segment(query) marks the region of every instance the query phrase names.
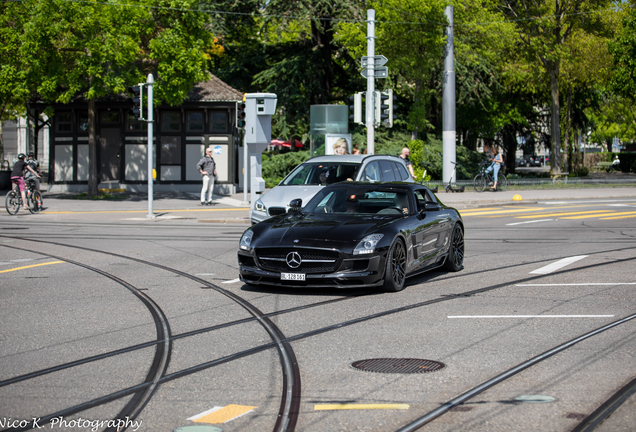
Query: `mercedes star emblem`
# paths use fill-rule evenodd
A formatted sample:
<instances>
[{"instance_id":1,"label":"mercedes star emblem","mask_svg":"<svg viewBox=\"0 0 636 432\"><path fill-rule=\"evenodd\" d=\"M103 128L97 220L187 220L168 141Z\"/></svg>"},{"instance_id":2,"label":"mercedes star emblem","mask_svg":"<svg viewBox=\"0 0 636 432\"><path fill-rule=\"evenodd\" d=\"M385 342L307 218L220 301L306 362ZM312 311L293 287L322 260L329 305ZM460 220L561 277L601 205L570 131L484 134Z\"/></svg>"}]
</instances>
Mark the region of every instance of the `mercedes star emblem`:
<instances>
[{"instance_id":1,"label":"mercedes star emblem","mask_svg":"<svg viewBox=\"0 0 636 432\"><path fill-rule=\"evenodd\" d=\"M291 268L298 268L301 264L302 261L300 256L299 253L294 251L294 252L287 253L286 260L287 265Z\"/></svg>"}]
</instances>

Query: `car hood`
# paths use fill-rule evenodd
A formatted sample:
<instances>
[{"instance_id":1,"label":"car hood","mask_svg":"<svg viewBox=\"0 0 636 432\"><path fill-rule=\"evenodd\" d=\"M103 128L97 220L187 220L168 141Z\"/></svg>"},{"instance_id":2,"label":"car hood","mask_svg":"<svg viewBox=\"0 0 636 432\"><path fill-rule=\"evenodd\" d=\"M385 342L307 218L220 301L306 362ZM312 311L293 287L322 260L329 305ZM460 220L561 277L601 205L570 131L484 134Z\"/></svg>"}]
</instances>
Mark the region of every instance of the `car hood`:
<instances>
[{"instance_id":1,"label":"car hood","mask_svg":"<svg viewBox=\"0 0 636 432\"><path fill-rule=\"evenodd\" d=\"M260 224L264 224L263 230L257 235L257 241L254 247L268 247L291 246L305 247L338 248L347 245L355 246L364 236L380 231L383 227L401 219L393 216L336 216L328 218L316 218L311 215L300 215L288 214L284 216L274 218Z\"/></svg>"},{"instance_id":2,"label":"car hood","mask_svg":"<svg viewBox=\"0 0 636 432\"><path fill-rule=\"evenodd\" d=\"M283 207L287 208L290 201L297 198L301 198L304 206L323 186L315 185L291 185L289 186L276 186L265 194L261 196L260 201L268 208L274 206Z\"/></svg>"}]
</instances>

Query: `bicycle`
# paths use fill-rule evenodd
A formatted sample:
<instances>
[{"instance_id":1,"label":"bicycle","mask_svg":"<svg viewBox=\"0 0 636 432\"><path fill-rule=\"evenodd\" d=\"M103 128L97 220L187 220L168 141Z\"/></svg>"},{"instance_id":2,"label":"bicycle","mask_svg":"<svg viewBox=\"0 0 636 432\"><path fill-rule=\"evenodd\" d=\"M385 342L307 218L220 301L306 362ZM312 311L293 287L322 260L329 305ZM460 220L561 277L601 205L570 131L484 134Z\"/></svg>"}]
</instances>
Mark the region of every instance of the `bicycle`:
<instances>
[{"instance_id":1,"label":"bicycle","mask_svg":"<svg viewBox=\"0 0 636 432\"><path fill-rule=\"evenodd\" d=\"M40 192L35 189L35 182L31 179L26 179L25 184L25 191L28 208L31 214L36 214L40 212L42 207L41 206L42 201ZM16 215L23 204L21 194L17 185L14 183L12 190L7 193L5 200L5 208L10 215Z\"/></svg>"},{"instance_id":2,"label":"bicycle","mask_svg":"<svg viewBox=\"0 0 636 432\"><path fill-rule=\"evenodd\" d=\"M479 192L483 192L487 185L494 184L494 180L491 172L486 170L488 165L489 167L491 162L485 161L480 163L480 172L476 176L474 180L474 187L475 191ZM497 188L494 190L501 191L505 191L508 185L507 178L504 173L502 169L500 169L497 178Z\"/></svg>"}]
</instances>

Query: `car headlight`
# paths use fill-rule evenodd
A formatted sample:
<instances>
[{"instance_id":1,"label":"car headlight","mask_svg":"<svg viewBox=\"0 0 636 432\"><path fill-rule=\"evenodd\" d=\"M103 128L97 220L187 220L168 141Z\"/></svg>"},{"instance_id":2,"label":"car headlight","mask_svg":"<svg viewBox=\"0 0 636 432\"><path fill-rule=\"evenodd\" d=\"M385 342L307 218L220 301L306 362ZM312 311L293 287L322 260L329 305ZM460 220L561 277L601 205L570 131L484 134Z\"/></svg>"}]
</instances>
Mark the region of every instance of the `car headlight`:
<instances>
[{"instance_id":1,"label":"car headlight","mask_svg":"<svg viewBox=\"0 0 636 432\"><path fill-rule=\"evenodd\" d=\"M263 212L267 212L267 210L260 198L256 201L254 208L257 211Z\"/></svg>"},{"instance_id":2,"label":"car headlight","mask_svg":"<svg viewBox=\"0 0 636 432\"><path fill-rule=\"evenodd\" d=\"M367 236L360 241L356 247L353 252L354 255L364 254L368 254L373 253L379 241L383 238L384 234L373 234Z\"/></svg>"},{"instance_id":3,"label":"car headlight","mask_svg":"<svg viewBox=\"0 0 636 432\"><path fill-rule=\"evenodd\" d=\"M242 237L240 241L240 249L249 251L251 247L251 242L253 235L254 234L252 230L248 230L250 231L245 232Z\"/></svg>"}]
</instances>

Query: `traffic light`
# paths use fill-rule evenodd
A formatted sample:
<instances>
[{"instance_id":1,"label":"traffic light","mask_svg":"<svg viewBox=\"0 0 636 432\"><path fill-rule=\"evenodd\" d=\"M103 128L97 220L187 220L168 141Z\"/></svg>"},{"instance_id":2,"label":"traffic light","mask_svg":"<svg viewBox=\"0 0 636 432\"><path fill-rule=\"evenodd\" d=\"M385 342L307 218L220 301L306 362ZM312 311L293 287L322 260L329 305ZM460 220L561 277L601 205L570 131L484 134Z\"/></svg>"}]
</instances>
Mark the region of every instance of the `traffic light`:
<instances>
[{"instance_id":1,"label":"traffic light","mask_svg":"<svg viewBox=\"0 0 636 432\"><path fill-rule=\"evenodd\" d=\"M353 102L353 105L349 106L350 110L354 112L350 115L350 119L356 123L360 124L364 124L362 116L362 92L360 92L350 97L350 101Z\"/></svg>"},{"instance_id":2,"label":"traffic light","mask_svg":"<svg viewBox=\"0 0 636 432\"><path fill-rule=\"evenodd\" d=\"M385 111L388 117L384 121L384 126L388 128L392 127L395 119L397 119L397 115L393 114L395 101L397 101L397 96L393 94L393 89L389 89L384 92L387 97L386 102L388 107Z\"/></svg>"},{"instance_id":3,"label":"traffic light","mask_svg":"<svg viewBox=\"0 0 636 432\"><path fill-rule=\"evenodd\" d=\"M245 110L246 106L246 104L243 100L243 102L238 102L236 106L236 127L239 129L244 129L246 125L246 114Z\"/></svg>"},{"instance_id":4,"label":"traffic light","mask_svg":"<svg viewBox=\"0 0 636 432\"><path fill-rule=\"evenodd\" d=\"M133 105L129 111L136 119L143 119L142 114L142 87L138 85L139 86L132 86L128 87L128 91L134 96L131 98L129 98L129 102Z\"/></svg>"},{"instance_id":5,"label":"traffic light","mask_svg":"<svg viewBox=\"0 0 636 432\"><path fill-rule=\"evenodd\" d=\"M388 119L388 115L386 111L390 106L384 102L390 97L386 93L375 90L374 93L374 99L375 107L374 114L375 114L374 118L374 122L377 126L384 122Z\"/></svg>"}]
</instances>

